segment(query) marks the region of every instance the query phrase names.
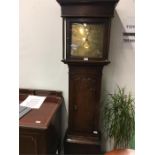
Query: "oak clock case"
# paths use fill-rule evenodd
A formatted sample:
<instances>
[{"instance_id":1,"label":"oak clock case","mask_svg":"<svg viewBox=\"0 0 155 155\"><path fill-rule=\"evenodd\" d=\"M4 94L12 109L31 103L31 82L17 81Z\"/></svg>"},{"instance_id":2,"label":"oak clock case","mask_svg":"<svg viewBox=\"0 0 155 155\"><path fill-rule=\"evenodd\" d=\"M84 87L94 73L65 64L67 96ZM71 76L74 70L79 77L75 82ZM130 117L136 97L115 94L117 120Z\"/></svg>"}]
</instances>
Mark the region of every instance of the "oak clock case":
<instances>
[{"instance_id":1,"label":"oak clock case","mask_svg":"<svg viewBox=\"0 0 155 155\"><path fill-rule=\"evenodd\" d=\"M64 142L64 154L101 154L101 139L99 125L99 119L100 97L101 86L102 72L104 66L110 63L108 59L110 32L111 18L114 14L114 9L116 4L119 0L57 0L61 7L61 15L63 19L63 62L68 65L69 71L69 109L68 128L65 135Z\"/></svg>"}]
</instances>

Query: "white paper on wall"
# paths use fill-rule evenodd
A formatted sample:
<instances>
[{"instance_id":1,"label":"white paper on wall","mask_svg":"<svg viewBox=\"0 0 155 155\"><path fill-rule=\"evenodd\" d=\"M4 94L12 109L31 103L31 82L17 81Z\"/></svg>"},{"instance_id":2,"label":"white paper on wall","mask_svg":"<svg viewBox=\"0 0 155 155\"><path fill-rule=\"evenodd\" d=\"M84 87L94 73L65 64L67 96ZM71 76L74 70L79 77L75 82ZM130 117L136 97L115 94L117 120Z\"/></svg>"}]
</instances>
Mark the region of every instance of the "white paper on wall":
<instances>
[{"instance_id":1,"label":"white paper on wall","mask_svg":"<svg viewBox=\"0 0 155 155\"><path fill-rule=\"evenodd\" d=\"M124 32L122 32L123 37L123 41L126 43L132 43L132 45L135 41L135 21L134 17L129 17L125 20L124 27Z\"/></svg>"}]
</instances>

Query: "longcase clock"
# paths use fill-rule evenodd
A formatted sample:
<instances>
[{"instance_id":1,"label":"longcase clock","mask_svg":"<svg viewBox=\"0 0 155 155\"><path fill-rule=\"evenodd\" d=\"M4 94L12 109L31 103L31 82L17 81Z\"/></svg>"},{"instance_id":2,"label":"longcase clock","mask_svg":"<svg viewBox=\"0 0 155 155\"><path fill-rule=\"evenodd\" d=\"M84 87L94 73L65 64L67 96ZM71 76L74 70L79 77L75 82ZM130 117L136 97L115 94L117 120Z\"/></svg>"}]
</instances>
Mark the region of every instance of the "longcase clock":
<instances>
[{"instance_id":1,"label":"longcase clock","mask_svg":"<svg viewBox=\"0 0 155 155\"><path fill-rule=\"evenodd\" d=\"M102 70L104 66L110 63L108 59L109 43L110 37L110 33L111 17L113 17L115 5L117 4L118 0L57 0L61 7L61 13L63 20L63 63L68 64L69 70L69 113L68 128L65 136L64 143L64 154L100 154L100 141L99 118L99 107L101 86Z\"/></svg>"}]
</instances>

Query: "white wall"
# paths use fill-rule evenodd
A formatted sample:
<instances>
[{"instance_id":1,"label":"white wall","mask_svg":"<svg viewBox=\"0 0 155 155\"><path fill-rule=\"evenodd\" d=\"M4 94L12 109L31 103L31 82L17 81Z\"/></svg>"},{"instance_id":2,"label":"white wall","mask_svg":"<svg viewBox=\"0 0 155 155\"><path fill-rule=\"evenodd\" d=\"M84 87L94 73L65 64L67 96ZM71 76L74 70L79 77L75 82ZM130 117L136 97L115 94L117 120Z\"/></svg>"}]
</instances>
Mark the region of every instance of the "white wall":
<instances>
[{"instance_id":1,"label":"white wall","mask_svg":"<svg viewBox=\"0 0 155 155\"><path fill-rule=\"evenodd\" d=\"M20 38L19 73L20 78L19 84L21 88L45 89L54 90L59 90L63 91L64 96L67 109L68 107L68 67L61 62L62 56L62 28L61 9L56 0L20 0ZM128 19L134 16L134 0L121 0L117 6L115 16L112 21L109 60L112 62L103 69L102 88L102 97L108 92L113 92L117 84L121 87L126 87L127 91L131 91L134 96L134 55L134 45L128 43L124 43L122 39L122 32L124 32L125 25Z\"/></svg>"},{"instance_id":2,"label":"white wall","mask_svg":"<svg viewBox=\"0 0 155 155\"><path fill-rule=\"evenodd\" d=\"M60 17L60 8L56 1L57 0L20 0L20 20L19 18L20 24L20 42L19 69L20 75L19 80L20 78L19 84L21 88L27 88L57 90L62 90L67 104L68 102L68 70L67 65L65 65L61 62L62 56L62 21Z\"/></svg>"},{"instance_id":3,"label":"white wall","mask_svg":"<svg viewBox=\"0 0 155 155\"><path fill-rule=\"evenodd\" d=\"M110 46L109 55L109 59L111 63L103 69L103 79L102 90L104 94L106 90L107 91L111 93L112 93L118 84L121 87L125 87L126 91L130 91L134 96L135 89L134 88L135 67L134 69L135 63L135 62L134 44L128 43L123 42L123 36L122 34L125 30L126 24L130 23L131 21L133 24L134 16L134 5L133 0L121 0L118 4L116 9L115 16L112 21L111 34Z\"/></svg>"}]
</instances>

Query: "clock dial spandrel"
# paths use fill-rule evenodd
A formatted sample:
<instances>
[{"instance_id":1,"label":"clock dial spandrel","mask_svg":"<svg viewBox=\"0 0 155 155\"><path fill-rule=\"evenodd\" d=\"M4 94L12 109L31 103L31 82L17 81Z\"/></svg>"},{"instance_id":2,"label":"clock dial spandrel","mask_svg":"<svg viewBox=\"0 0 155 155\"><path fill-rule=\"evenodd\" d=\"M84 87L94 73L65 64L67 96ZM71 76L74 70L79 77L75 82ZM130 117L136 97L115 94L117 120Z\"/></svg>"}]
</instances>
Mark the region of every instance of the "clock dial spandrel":
<instances>
[{"instance_id":1,"label":"clock dial spandrel","mask_svg":"<svg viewBox=\"0 0 155 155\"><path fill-rule=\"evenodd\" d=\"M72 24L71 47L71 57L80 57L85 58L83 57L94 58L101 58L103 57L103 53L104 35L104 24L97 24L79 23L74 23Z\"/></svg>"}]
</instances>

